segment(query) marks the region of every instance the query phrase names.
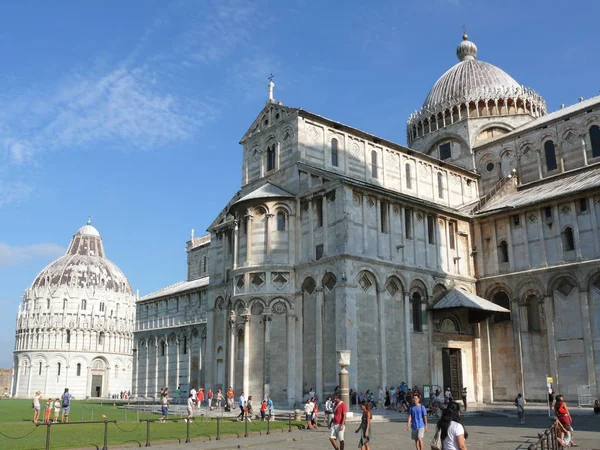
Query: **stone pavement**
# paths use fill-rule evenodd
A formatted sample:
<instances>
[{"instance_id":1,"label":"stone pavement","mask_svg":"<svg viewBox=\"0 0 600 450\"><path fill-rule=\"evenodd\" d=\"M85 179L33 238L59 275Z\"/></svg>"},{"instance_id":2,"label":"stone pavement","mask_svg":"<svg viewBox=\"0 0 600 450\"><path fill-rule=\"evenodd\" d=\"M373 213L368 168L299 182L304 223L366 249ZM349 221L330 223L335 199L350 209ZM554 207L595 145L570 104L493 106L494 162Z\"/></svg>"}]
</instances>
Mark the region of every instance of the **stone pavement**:
<instances>
[{"instance_id":1,"label":"stone pavement","mask_svg":"<svg viewBox=\"0 0 600 450\"><path fill-rule=\"evenodd\" d=\"M469 450L526 450L529 444L536 442L536 435L547 427L548 419L539 415L527 416L527 424L519 426L515 417L489 417L481 416L465 417L464 423L469 435L467 446ZM218 441L206 442L193 442L189 444L152 444L153 450L195 449L220 450L241 448L267 450L300 450L331 449L326 427L315 431L310 430L276 433L271 435L253 436L246 438L229 438ZM405 423L389 422L385 423L374 423L372 429L372 449L377 450L414 450L414 444L410 439L410 432L405 429ZM575 438L581 450L600 450L600 416L587 415L574 418ZM355 425L349 425L347 432L346 449L357 449L358 439L353 433ZM433 433L433 425L426 434L426 450Z\"/></svg>"}]
</instances>

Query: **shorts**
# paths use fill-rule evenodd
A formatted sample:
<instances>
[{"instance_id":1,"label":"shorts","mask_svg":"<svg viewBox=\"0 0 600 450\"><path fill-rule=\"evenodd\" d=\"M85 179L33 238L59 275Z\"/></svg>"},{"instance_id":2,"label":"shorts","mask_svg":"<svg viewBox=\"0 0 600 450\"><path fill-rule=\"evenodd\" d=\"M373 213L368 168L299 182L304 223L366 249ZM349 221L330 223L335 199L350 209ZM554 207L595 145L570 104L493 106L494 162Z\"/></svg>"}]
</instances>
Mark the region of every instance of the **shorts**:
<instances>
[{"instance_id":1,"label":"shorts","mask_svg":"<svg viewBox=\"0 0 600 450\"><path fill-rule=\"evenodd\" d=\"M39 411L41 410L41 407L39 406L34 406L34 410Z\"/></svg>"},{"instance_id":2,"label":"shorts","mask_svg":"<svg viewBox=\"0 0 600 450\"><path fill-rule=\"evenodd\" d=\"M340 424L332 424L331 428L330 439L338 440L340 442L344 441L344 436L345 428L344 426L344 430L340 430Z\"/></svg>"},{"instance_id":3,"label":"shorts","mask_svg":"<svg viewBox=\"0 0 600 450\"><path fill-rule=\"evenodd\" d=\"M63 405L62 410L63 415L68 416L70 411L70 406L64 406Z\"/></svg>"},{"instance_id":4,"label":"shorts","mask_svg":"<svg viewBox=\"0 0 600 450\"><path fill-rule=\"evenodd\" d=\"M162 406L161 408L161 412L163 416L167 416L168 414L168 410L167 406Z\"/></svg>"},{"instance_id":5,"label":"shorts","mask_svg":"<svg viewBox=\"0 0 600 450\"><path fill-rule=\"evenodd\" d=\"M307 422L311 422L312 420L312 413L305 413L305 419Z\"/></svg>"},{"instance_id":6,"label":"shorts","mask_svg":"<svg viewBox=\"0 0 600 450\"><path fill-rule=\"evenodd\" d=\"M423 439L424 437L424 428L420 428L416 429L412 429L411 432L411 438L412 440Z\"/></svg>"}]
</instances>

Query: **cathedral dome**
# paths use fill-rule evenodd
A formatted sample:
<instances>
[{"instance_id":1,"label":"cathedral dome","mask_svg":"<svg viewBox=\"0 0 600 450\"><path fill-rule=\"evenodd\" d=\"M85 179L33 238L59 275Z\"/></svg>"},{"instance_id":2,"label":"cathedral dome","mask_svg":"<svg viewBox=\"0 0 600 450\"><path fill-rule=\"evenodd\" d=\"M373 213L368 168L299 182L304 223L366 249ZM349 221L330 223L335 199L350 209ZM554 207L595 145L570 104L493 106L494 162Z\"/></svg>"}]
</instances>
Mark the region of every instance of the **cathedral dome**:
<instances>
[{"instance_id":1,"label":"cathedral dome","mask_svg":"<svg viewBox=\"0 0 600 450\"><path fill-rule=\"evenodd\" d=\"M98 231L89 222L79 229L73 237L66 254L50 264L39 273L32 285L32 289L46 289L53 291L61 287L70 287L82 289L92 289L96 291L101 290L132 295L132 291L129 282L121 270L112 262L105 257L102 239Z\"/></svg>"},{"instance_id":2,"label":"cathedral dome","mask_svg":"<svg viewBox=\"0 0 600 450\"><path fill-rule=\"evenodd\" d=\"M424 101L422 108L411 115L408 121L408 143L438 129L467 118L486 116L497 116L517 114L527 114L534 118L546 114L545 101L535 92L521 85L503 70L489 63L477 59L477 47L465 34L456 51L459 62L443 74L436 82Z\"/></svg>"}]
</instances>

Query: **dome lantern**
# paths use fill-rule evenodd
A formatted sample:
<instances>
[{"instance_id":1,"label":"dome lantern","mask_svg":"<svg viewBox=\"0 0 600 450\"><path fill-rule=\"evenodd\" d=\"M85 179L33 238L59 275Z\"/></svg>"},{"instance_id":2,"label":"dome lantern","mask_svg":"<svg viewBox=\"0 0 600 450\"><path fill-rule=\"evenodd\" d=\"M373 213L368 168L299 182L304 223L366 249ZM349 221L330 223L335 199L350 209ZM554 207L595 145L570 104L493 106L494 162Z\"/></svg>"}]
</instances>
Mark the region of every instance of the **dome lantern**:
<instances>
[{"instance_id":1,"label":"dome lantern","mask_svg":"<svg viewBox=\"0 0 600 450\"><path fill-rule=\"evenodd\" d=\"M468 40L468 36L465 32L463 35L463 40L458 46L456 50L457 58L458 56L459 61L472 60L476 59L477 55L477 46L472 42Z\"/></svg>"}]
</instances>

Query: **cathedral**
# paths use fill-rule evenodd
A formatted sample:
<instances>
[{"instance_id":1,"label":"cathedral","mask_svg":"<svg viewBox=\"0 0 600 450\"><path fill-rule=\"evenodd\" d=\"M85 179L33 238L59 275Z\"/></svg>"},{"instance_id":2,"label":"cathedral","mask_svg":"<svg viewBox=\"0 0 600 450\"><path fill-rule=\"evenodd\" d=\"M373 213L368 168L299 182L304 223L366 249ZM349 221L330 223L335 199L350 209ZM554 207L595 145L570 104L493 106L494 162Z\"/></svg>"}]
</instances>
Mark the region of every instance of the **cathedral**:
<instances>
[{"instance_id":1,"label":"cathedral","mask_svg":"<svg viewBox=\"0 0 600 450\"><path fill-rule=\"evenodd\" d=\"M243 154L241 186L202 236L191 235L187 245L187 280L137 299L132 349L132 395L155 398L163 387L226 389L229 385L261 400L269 394L278 405L295 406L313 389L322 400L338 386L337 350L351 350L350 387L359 391L400 384L450 388L456 398L466 386L470 403L513 399L519 391L527 400L545 400L548 382L569 400L576 400L582 387L597 396L600 373L600 130L600 96L548 113L544 99L496 66L477 59L477 47L465 34L456 51L459 61L438 79L420 108L407 119L407 147L275 99L271 80L268 100L240 141Z\"/></svg>"}]
</instances>

